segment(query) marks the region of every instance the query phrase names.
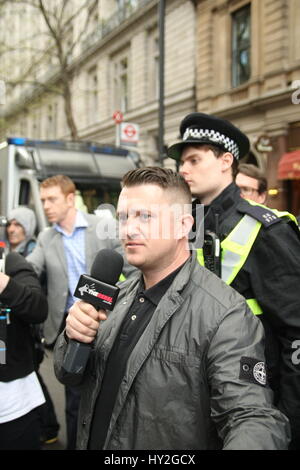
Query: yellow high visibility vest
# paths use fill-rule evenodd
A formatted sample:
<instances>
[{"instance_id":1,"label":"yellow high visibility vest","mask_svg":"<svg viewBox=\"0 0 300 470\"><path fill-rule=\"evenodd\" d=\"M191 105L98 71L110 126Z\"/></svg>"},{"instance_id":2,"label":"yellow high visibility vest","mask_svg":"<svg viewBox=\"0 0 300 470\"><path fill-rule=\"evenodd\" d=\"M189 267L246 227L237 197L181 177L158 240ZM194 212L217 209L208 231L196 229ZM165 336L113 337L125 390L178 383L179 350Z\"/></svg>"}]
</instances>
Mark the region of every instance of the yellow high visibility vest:
<instances>
[{"instance_id":1,"label":"yellow high visibility vest","mask_svg":"<svg viewBox=\"0 0 300 470\"><path fill-rule=\"evenodd\" d=\"M245 263L260 230L262 226L262 222L249 215L245 214L239 222L225 239L221 243L221 277L224 282L229 285L231 284ZM271 210L265 206L249 201L253 205L258 205L264 208L265 207L269 215L273 213L275 218L289 217L298 226L297 218L294 215L284 211L280 211L273 209ZM246 299L249 307L254 314L258 315L263 313L262 309L256 299ZM197 250L197 259L200 265L204 266L203 248Z\"/></svg>"}]
</instances>

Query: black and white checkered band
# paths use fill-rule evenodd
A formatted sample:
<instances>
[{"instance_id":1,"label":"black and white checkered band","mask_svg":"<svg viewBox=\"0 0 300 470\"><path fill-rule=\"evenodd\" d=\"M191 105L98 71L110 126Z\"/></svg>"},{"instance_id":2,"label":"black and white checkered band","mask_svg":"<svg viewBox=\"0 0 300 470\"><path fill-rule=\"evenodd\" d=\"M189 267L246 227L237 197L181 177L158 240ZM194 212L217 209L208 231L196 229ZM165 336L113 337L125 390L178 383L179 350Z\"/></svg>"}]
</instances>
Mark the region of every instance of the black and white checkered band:
<instances>
[{"instance_id":1,"label":"black and white checkered band","mask_svg":"<svg viewBox=\"0 0 300 470\"><path fill-rule=\"evenodd\" d=\"M220 144L237 159L239 158L239 150L238 146L235 141L215 130L201 129L187 128L183 136L183 141L184 141L190 138L201 139L207 139L213 144Z\"/></svg>"}]
</instances>

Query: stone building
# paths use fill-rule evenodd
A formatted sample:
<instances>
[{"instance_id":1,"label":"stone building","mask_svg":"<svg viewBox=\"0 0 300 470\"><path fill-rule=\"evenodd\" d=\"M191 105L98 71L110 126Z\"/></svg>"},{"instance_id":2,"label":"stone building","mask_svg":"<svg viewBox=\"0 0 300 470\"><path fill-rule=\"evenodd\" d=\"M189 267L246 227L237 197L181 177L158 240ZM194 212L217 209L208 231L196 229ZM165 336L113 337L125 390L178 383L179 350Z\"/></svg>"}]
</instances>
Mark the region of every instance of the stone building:
<instances>
[{"instance_id":1,"label":"stone building","mask_svg":"<svg viewBox=\"0 0 300 470\"><path fill-rule=\"evenodd\" d=\"M165 0L165 55L164 142L168 145L177 140L179 123L186 114L195 110L216 114L232 121L248 134L251 141L251 153L247 159L266 170L271 194L268 200L270 206L300 213L300 93L300 0ZM138 124L140 133L137 148L145 164L162 163L158 160L159 110L159 52L158 0L89 0L87 9L77 16L64 37L64 46L77 39L68 57L68 70L70 74L73 112L79 138L106 143L115 143L116 127L112 118L115 111L121 111L125 122ZM56 58L50 55L52 50L44 38L41 44L47 53L39 65L32 73L35 79L42 79L43 86L20 84L7 91L6 104L0 106L0 136L17 135L40 139L71 138L70 129L67 124L62 97L45 86L50 85L59 90L61 77ZM24 42L34 41L34 35L28 39L28 31L45 32L45 27L39 15L28 6L17 15L13 2L9 3L5 14L0 16L0 38L18 36ZM7 73L16 68L15 75L24 68L23 62L30 59L30 48L3 56L0 78L6 80ZM91 17L86 30L80 33L88 13ZM83 5L85 0L68 0L72 4ZM51 6L62 4L61 0L51 0ZM173 162L166 160L163 164L172 166Z\"/></svg>"},{"instance_id":2,"label":"stone building","mask_svg":"<svg viewBox=\"0 0 300 470\"><path fill-rule=\"evenodd\" d=\"M256 164L266 170L271 194L268 199L269 206L293 211L296 215L300 213L300 52L300 0L196 0L197 15L196 38L197 60L196 89L196 108L200 111L213 113L232 121L247 133L251 141L251 154L247 160ZM282 170L278 170L279 162ZM293 150L296 154L290 155Z\"/></svg>"},{"instance_id":3,"label":"stone building","mask_svg":"<svg viewBox=\"0 0 300 470\"><path fill-rule=\"evenodd\" d=\"M158 0L98 0L91 15L88 28L82 36L78 32L85 20L84 12L77 16L69 33L73 38L66 37L65 42L79 37L69 59L68 70L72 77L71 83L72 101L76 126L78 131L78 138L106 143L114 143L116 132L113 116L115 111L121 111L124 121L136 124L139 128L139 140L137 148L145 164L158 162L159 58ZM170 0L165 2L165 98L164 102L165 136L166 144L172 136L168 129L177 126L182 116L195 109L195 6L191 0ZM21 84L7 99L2 114L5 120L2 124L1 137L8 135L17 135L41 139L70 138L70 130L66 123L63 98L57 94L48 91L47 87L29 87ZM56 61L50 56L42 65L41 76L46 84L59 87L60 75ZM21 21L14 10L10 12L10 21ZM32 15L22 13L22 21L26 22ZM39 30L43 30L43 26L39 25Z\"/></svg>"}]
</instances>

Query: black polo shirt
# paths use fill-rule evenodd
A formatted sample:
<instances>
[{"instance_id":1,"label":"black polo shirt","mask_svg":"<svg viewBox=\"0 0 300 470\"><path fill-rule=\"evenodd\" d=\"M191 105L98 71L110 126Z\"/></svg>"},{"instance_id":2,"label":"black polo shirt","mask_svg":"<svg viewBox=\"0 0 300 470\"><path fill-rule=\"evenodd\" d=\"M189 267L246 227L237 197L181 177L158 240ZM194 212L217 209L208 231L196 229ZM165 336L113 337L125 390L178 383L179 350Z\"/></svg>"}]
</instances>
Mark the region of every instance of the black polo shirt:
<instances>
[{"instance_id":1,"label":"black polo shirt","mask_svg":"<svg viewBox=\"0 0 300 470\"><path fill-rule=\"evenodd\" d=\"M168 289L176 276L181 269L182 265L158 283L149 289L145 290L143 278L141 279L136 296L125 317L108 358L100 391L96 401L93 418L91 426L88 449L93 450L98 450L102 449L106 438L107 432L116 398L121 383L124 376L127 361L136 344L150 321L155 310L161 299Z\"/></svg>"}]
</instances>

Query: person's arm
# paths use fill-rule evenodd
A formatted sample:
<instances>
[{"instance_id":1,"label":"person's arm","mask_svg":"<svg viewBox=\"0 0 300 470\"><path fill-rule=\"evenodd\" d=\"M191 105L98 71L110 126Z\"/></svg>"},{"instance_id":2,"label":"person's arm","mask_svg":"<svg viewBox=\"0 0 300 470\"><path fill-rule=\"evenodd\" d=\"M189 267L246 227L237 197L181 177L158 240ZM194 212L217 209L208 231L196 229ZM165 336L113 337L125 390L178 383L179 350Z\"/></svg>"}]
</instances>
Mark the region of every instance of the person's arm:
<instances>
[{"instance_id":1,"label":"person's arm","mask_svg":"<svg viewBox=\"0 0 300 470\"><path fill-rule=\"evenodd\" d=\"M300 283L300 244L298 236L292 228L286 223L276 224L272 230L265 230L255 248L255 256L252 261L251 266L252 271L251 280L256 297L263 311L263 317L271 326L279 343L280 349L279 394L279 401L278 406L290 419L292 431L292 446L300 447L300 364L295 357L296 348L300 343L300 296L297 287Z\"/></svg>"},{"instance_id":2,"label":"person's arm","mask_svg":"<svg viewBox=\"0 0 300 470\"><path fill-rule=\"evenodd\" d=\"M5 266L6 274L0 273L0 301L4 304L8 305L11 310L11 314L17 317L26 323L40 323L46 320L48 309L47 300L42 291L37 276L32 267L23 256L17 253L11 253L7 255Z\"/></svg>"},{"instance_id":3,"label":"person's arm","mask_svg":"<svg viewBox=\"0 0 300 470\"><path fill-rule=\"evenodd\" d=\"M263 328L260 322L250 311L243 299L230 308L220 324L211 341L206 360L209 387L211 391L211 415L216 425L220 437L224 444L224 449L270 450L275 449L287 449L289 438L289 428L288 419L278 410L272 406L272 393L265 381Z\"/></svg>"},{"instance_id":4,"label":"person's arm","mask_svg":"<svg viewBox=\"0 0 300 470\"><path fill-rule=\"evenodd\" d=\"M0 295L1 295L3 291L6 287L10 279L7 275L1 272L0 273Z\"/></svg>"}]
</instances>

